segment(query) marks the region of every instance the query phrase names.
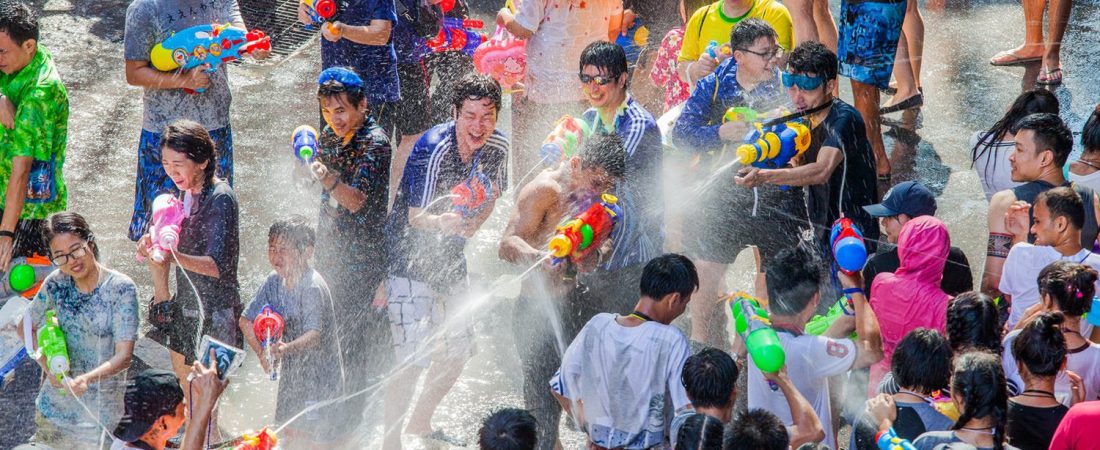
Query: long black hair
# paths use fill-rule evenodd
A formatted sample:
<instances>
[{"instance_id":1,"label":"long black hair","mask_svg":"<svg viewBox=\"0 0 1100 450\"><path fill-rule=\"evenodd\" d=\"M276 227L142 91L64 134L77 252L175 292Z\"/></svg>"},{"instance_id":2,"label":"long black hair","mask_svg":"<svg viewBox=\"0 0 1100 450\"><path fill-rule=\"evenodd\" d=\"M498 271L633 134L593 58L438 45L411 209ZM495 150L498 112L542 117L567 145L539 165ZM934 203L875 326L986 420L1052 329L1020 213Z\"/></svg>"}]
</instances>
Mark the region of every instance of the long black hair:
<instances>
[{"instance_id":1,"label":"long black hair","mask_svg":"<svg viewBox=\"0 0 1100 450\"><path fill-rule=\"evenodd\" d=\"M1060 109L1058 99L1050 91L1043 89L1033 89L1019 95L1001 119L985 132L980 134L977 143L972 149L972 165L987 152L991 151L1013 127L1019 120L1031 114L1038 113L1047 113L1058 114ZM988 174L990 170L996 171L996 157L987 159L983 172ZM993 164L992 169L989 163Z\"/></svg>"},{"instance_id":2,"label":"long black hair","mask_svg":"<svg viewBox=\"0 0 1100 450\"><path fill-rule=\"evenodd\" d=\"M971 291L959 295L950 301L948 305L946 321L946 330L947 338L953 352L957 355L972 349L985 350L1000 355L1003 349L1001 342L1001 332L998 309L993 300L988 296L979 292Z\"/></svg>"},{"instance_id":3,"label":"long black hair","mask_svg":"<svg viewBox=\"0 0 1100 450\"><path fill-rule=\"evenodd\" d=\"M1008 395L1005 376L999 355L984 351L970 351L956 358L954 374L952 381L952 397L961 401L961 415L951 429L958 430L964 428L971 419L989 418L992 422L994 450L1004 450Z\"/></svg>"}]
</instances>

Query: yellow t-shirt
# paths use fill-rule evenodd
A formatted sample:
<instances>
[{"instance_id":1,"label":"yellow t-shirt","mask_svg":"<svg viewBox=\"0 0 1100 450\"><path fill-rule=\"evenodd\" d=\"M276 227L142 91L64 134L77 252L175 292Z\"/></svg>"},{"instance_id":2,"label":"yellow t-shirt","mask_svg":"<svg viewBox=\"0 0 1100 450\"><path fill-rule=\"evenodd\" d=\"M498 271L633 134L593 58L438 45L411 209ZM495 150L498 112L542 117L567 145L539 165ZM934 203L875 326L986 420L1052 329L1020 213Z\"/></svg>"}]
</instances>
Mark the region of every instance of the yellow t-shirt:
<instances>
[{"instance_id":1,"label":"yellow t-shirt","mask_svg":"<svg viewBox=\"0 0 1100 450\"><path fill-rule=\"evenodd\" d=\"M721 5L724 0L719 0L714 3L703 7L693 13L686 25L679 61L694 61L699 59L700 54L704 51L711 41L715 41L721 44L727 44L733 27L740 21L746 18L759 18L770 24L776 30L778 37L778 44L785 50L791 50L793 42L793 27L790 15L786 7L774 0L755 0L749 11L741 17L732 18L725 15L722 11Z\"/></svg>"}]
</instances>

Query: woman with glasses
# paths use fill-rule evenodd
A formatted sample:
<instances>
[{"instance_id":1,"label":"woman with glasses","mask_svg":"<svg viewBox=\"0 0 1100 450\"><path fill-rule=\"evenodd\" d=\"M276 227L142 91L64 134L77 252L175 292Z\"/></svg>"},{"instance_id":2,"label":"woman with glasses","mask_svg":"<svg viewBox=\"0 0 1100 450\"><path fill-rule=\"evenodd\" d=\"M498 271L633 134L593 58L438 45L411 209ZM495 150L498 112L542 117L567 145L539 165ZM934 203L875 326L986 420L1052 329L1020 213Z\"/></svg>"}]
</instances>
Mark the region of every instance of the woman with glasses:
<instances>
[{"instance_id":1,"label":"woman with glasses","mask_svg":"<svg viewBox=\"0 0 1100 450\"><path fill-rule=\"evenodd\" d=\"M59 448L93 448L100 443L101 425L112 428L122 414L122 403L127 369L130 364L138 329L137 295L135 283L127 276L106 267L99 262L97 241L84 218L74 212L62 212L50 215L45 224L44 240L48 243L51 261L60 269L46 278L31 308L32 320L37 331L43 330L48 310L64 334L70 367L67 373L50 373L44 357L38 360L48 374L37 398L36 433L31 441ZM79 398L96 416L92 418L73 397Z\"/></svg>"}]
</instances>

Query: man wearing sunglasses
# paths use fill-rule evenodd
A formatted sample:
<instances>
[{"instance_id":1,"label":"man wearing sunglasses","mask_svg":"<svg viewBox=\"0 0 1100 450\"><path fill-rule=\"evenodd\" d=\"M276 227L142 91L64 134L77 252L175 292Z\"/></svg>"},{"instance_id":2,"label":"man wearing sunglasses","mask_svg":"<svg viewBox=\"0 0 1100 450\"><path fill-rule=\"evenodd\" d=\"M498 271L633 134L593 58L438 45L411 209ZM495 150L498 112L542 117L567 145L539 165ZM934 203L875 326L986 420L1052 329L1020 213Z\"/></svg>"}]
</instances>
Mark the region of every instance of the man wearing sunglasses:
<instances>
[{"instance_id":1,"label":"man wearing sunglasses","mask_svg":"<svg viewBox=\"0 0 1100 450\"><path fill-rule=\"evenodd\" d=\"M818 248L827 267L831 267L832 257L828 240L831 225L842 215L853 220L862 232L869 251L874 252L880 233L877 221L861 207L878 202L875 168L875 157L866 135L863 119L855 108L832 95L836 88L838 65L836 55L821 43L810 41L797 46L788 59L789 73L782 73L782 82L795 106L812 125L812 141L810 147L801 157L801 162L797 166L775 169L743 168L735 180L740 185L750 187L766 184L777 186L806 186L806 203ZM823 291L822 298L838 298Z\"/></svg>"},{"instance_id":2,"label":"man wearing sunglasses","mask_svg":"<svg viewBox=\"0 0 1100 450\"><path fill-rule=\"evenodd\" d=\"M735 185L730 167L733 160L732 150L741 143L750 126L745 120L723 121L724 113L732 107L748 107L760 112L771 112L789 101L781 88L777 65L781 52L775 30L764 20L747 18L734 28L729 39L734 53L712 74L699 81L671 132L672 141L679 149L699 155L699 163L693 169L693 178L701 182L685 191L689 196L686 202L697 206L684 221L683 248L695 261L700 275L700 298L715 299L725 290L723 283L728 267L745 247L754 246L761 252L763 270L776 253L796 243L800 228L806 225L806 211L801 188L783 190L776 186L763 186L756 190ZM716 302L702 301L691 303L693 322L691 340L721 347L726 343L724 314Z\"/></svg>"}]
</instances>

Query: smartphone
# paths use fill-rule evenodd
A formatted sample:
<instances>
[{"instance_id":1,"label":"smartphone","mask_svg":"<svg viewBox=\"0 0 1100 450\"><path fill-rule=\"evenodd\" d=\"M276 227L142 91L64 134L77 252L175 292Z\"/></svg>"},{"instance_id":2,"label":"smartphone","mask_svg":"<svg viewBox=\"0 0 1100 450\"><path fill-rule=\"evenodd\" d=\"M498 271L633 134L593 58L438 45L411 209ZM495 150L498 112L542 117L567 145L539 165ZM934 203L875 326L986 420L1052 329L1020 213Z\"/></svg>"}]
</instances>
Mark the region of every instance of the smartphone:
<instances>
[{"instance_id":1,"label":"smartphone","mask_svg":"<svg viewBox=\"0 0 1100 450\"><path fill-rule=\"evenodd\" d=\"M199 360L205 367L211 367L210 354L212 349L213 350L217 372L220 379L225 380L244 363L245 352L241 349L227 344L211 337L208 335L204 335L199 346Z\"/></svg>"}]
</instances>

